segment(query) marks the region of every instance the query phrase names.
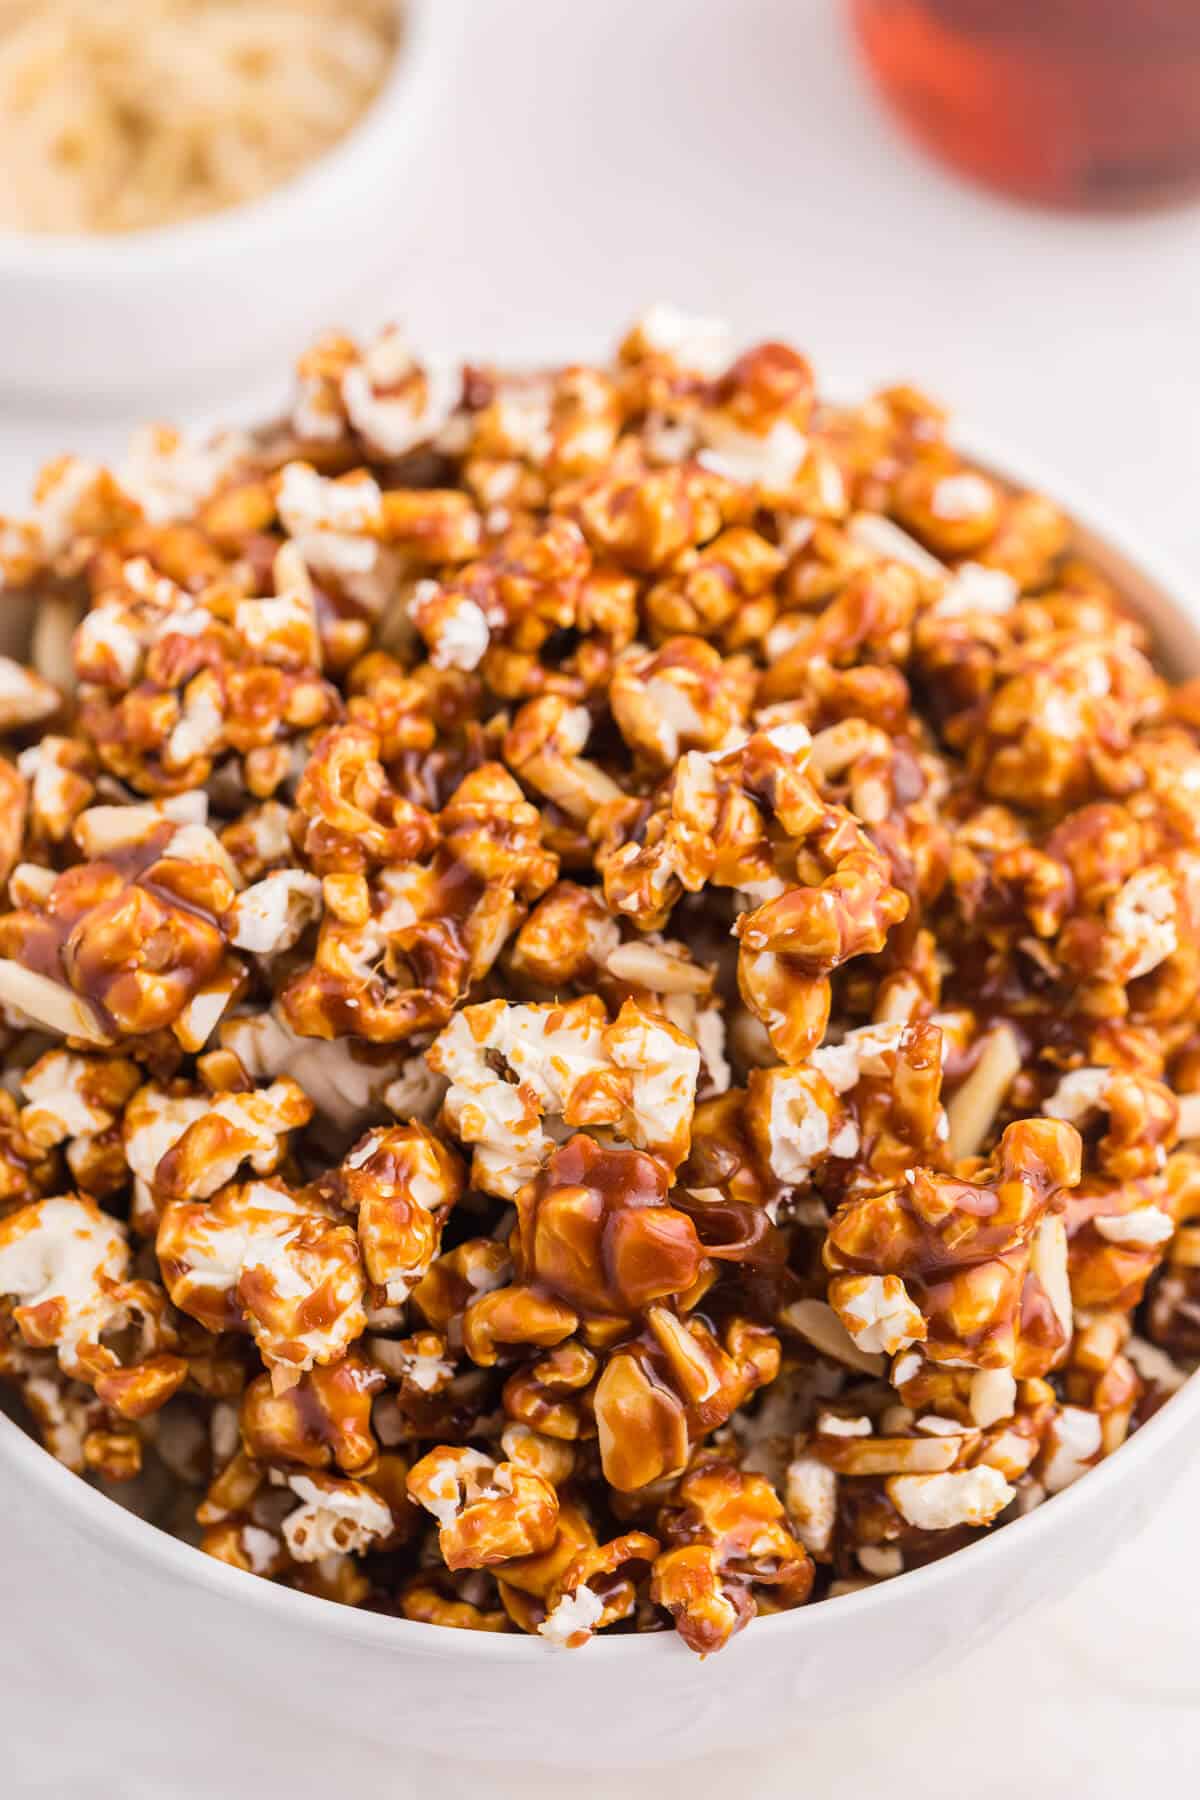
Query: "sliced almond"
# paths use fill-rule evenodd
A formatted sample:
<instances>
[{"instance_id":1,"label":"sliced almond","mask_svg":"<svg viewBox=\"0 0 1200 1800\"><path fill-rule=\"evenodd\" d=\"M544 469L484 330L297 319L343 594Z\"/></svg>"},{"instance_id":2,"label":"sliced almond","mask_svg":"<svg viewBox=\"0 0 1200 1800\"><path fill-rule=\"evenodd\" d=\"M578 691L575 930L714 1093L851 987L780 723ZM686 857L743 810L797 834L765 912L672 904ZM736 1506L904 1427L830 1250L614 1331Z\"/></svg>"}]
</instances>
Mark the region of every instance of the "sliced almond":
<instances>
[{"instance_id":1,"label":"sliced almond","mask_svg":"<svg viewBox=\"0 0 1200 1800\"><path fill-rule=\"evenodd\" d=\"M876 1376L883 1376L887 1360L881 1355L864 1352L859 1349L827 1303L812 1298L793 1302L782 1310L780 1321L803 1337L822 1354L851 1368Z\"/></svg>"},{"instance_id":2,"label":"sliced almond","mask_svg":"<svg viewBox=\"0 0 1200 1800\"><path fill-rule=\"evenodd\" d=\"M851 1476L880 1476L915 1473L937 1473L951 1469L960 1456L965 1435L924 1435L919 1437L871 1438L831 1437L811 1438L808 1447L811 1453L840 1474Z\"/></svg>"},{"instance_id":3,"label":"sliced almond","mask_svg":"<svg viewBox=\"0 0 1200 1800\"><path fill-rule=\"evenodd\" d=\"M62 698L57 689L32 670L8 657L0 656L0 731L7 732L40 722L55 713L62 704Z\"/></svg>"},{"instance_id":4,"label":"sliced almond","mask_svg":"<svg viewBox=\"0 0 1200 1800\"><path fill-rule=\"evenodd\" d=\"M605 965L609 973L619 980L663 994L678 992L707 993L712 985L712 973L689 960L674 955L659 946L637 940L617 946L608 956Z\"/></svg>"},{"instance_id":5,"label":"sliced almond","mask_svg":"<svg viewBox=\"0 0 1200 1800\"><path fill-rule=\"evenodd\" d=\"M976 1154L986 1139L1012 1082L1022 1066L1021 1051L1015 1034L1007 1024L1000 1024L987 1035L974 1068L948 1103L946 1108L949 1127L948 1148L951 1158L956 1161Z\"/></svg>"},{"instance_id":6,"label":"sliced almond","mask_svg":"<svg viewBox=\"0 0 1200 1800\"><path fill-rule=\"evenodd\" d=\"M18 1012L34 1024L67 1037L78 1038L97 1045L107 1045L113 1041L102 1025L98 1014L89 1002L68 987L8 959L0 959L0 1003Z\"/></svg>"},{"instance_id":7,"label":"sliced almond","mask_svg":"<svg viewBox=\"0 0 1200 1800\"><path fill-rule=\"evenodd\" d=\"M949 572L946 566L901 528L880 514L858 513L851 518L847 527L847 537L859 548L878 558L905 564L921 575L941 581L946 579Z\"/></svg>"}]
</instances>

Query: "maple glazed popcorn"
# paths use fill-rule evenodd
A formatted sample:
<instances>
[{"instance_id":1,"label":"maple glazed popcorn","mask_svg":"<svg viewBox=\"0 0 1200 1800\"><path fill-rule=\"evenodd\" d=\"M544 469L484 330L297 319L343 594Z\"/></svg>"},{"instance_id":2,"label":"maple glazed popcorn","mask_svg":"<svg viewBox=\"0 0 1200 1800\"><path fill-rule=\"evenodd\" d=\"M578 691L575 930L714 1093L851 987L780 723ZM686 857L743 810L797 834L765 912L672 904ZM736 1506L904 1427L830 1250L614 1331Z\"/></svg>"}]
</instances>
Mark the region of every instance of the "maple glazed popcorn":
<instances>
[{"instance_id":1,"label":"maple glazed popcorn","mask_svg":"<svg viewBox=\"0 0 1200 1800\"><path fill-rule=\"evenodd\" d=\"M1200 683L1169 684L1123 597L1078 555L1058 509L963 462L930 400L898 387L850 410L819 399L805 357L775 342L735 355L712 323L653 308L606 365L519 372L421 361L394 329L366 348L329 336L303 358L292 416L269 431L197 445L156 429L113 471L66 456L41 474L33 514L0 530L10 620L35 599L31 665L0 659L0 987L6 1071L0 1101L0 1370L51 1453L228 1564L324 1597L417 1621L581 1645L597 1632L676 1629L694 1651L715 1651L752 1618L895 1577L1044 1502L1114 1451L1180 1383L1200 1344Z\"/></svg>"}]
</instances>

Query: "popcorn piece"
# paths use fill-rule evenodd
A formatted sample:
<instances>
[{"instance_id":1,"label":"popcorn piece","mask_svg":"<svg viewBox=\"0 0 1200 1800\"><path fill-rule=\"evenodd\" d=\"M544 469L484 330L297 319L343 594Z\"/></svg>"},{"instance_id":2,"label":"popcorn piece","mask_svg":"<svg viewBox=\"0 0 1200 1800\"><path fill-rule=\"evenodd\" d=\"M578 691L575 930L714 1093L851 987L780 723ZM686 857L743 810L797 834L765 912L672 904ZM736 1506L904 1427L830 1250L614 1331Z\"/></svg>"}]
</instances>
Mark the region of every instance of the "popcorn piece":
<instances>
[{"instance_id":1,"label":"popcorn piece","mask_svg":"<svg viewBox=\"0 0 1200 1800\"><path fill-rule=\"evenodd\" d=\"M123 1228L90 1201L66 1195L37 1202L0 1219L0 1292L19 1300L13 1316L24 1340L34 1346L56 1348L63 1372L87 1379L81 1355L126 1315L119 1289L129 1270L130 1254Z\"/></svg>"},{"instance_id":2,"label":"popcorn piece","mask_svg":"<svg viewBox=\"0 0 1200 1800\"><path fill-rule=\"evenodd\" d=\"M668 356L682 367L711 378L721 373L731 359L731 338L728 325L719 319L689 314L664 303L655 303L639 318L622 347L622 354L632 361L644 354Z\"/></svg>"},{"instance_id":3,"label":"popcorn piece","mask_svg":"<svg viewBox=\"0 0 1200 1800\"><path fill-rule=\"evenodd\" d=\"M1108 923L1115 943L1109 961L1122 969L1125 979L1132 980L1148 974L1174 953L1178 944L1177 902L1173 884L1165 869L1150 867L1138 871L1129 878L1108 908Z\"/></svg>"},{"instance_id":4,"label":"popcorn piece","mask_svg":"<svg viewBox=\"0 0 1200 1800\"><path fill-rule=\"evenodd\" d=\"M924 1318L909 1296L902 1280L896 1276L851 1276L836 1277L830 1288L831 1305L859 1349L869 1354L893 1355L914 1343L925 1340L927 1328Z\"/></svg>"},{"instance_id":5,"label":"popcorn piece","mask_svg":"<svg viewBox=\"0 0 1200 1800\"><path fill-rule=\"evenodd\" d=\"M857 1128L840 1105L828 1079L812 1069L777 1069L751 1072L748 1094L748 1122L773 1177L786 1186L802 1185L827 1157L852 1157L858 1148Z\"/></svg>"},{"instance_id":6,"label":"popcorn piece","mask_svg":"<svg viewBox=\"0 0 1200 1800\"><path fill-rule=\"evenodd\" d=\"M347 415L352 425L380 455L395 459L438 436L457 406L462 384L458 367L443 359L432 358L419 365L412 357L402 332L394 326L379 335L364 357L348 366L340 386Z\"/></svg>"},{"instance_id":7,"label":"popcorn piece","mask_svg":"<svg viewBox=\"0 0 1200 1800\"><path fill-rule=\"evenodd\" d=\"M785 1503L790 1523L797 1538L815 1559L824 1559L830 1552L837 1513L838 1475L823 1462L811 1456L799 1456L788 1464L786 1474Z\"/></svg>"},{"instance_id":8,"label":"popcorn piece","mask_svg":"<svg viewBox=\"0 0 1200 1800\"><path fill-rule=\"evenodd\" d=\"M485 1567L549 1549L558 1519L558 1501L553 1489L541 1476L511 1463L499 1463L475 1450L442 1447L427 1454L410 1471L407 1484L410 1497L434 1515L439 1524L439 1542L447 1567L453 1569Z\"/></svg>"},{"instance_id":9,"label":"popcorn piece","mask_svg":"<svg viewBox=\"0 0 1200 1800\"><path fill-rule=\"evenodd\" d=\"M808 453L808 439L786 420L777 421L762 437L713 421L705 421L703 428L707 447L699 453L698 460L703 466L737 483L776 491L788 488L796 477Z\"/></svg>"},{"instance_id":10,"label":"popcorn piece","mask_svg":"<svg viewBox=\"0 0 1200 1800\"><path fill-rule=\"evenodd\" d=\"M428 1270L439 1247L445 1220L463 1192L464 1173L457 1155L419 1123L376 1130L356 1144L323 1187L346 1209L355 1213L364 1264L371 1281L383 1290L386 1305L400 1305Z\"/></svg>"},{"instance_id":11,"label":"popcorn piece","mask_svg":"<svg viewBox=\"0 0 1200 1800\"><path fill-rule=\"evenodd\" d=\"M976 1371L971 1378L969 1406L973 1422L983 1429L1012 1416L1016 1406L1017 1384L1011 1371L1002 1369ZM899 1386L898 1371L894 1371L894 1384Z\"/></svg>"},{"instance_id":12,"label":"popcorn piece","mask_svg":"<svg viewBox=\"0 0 1200 1800\"><path fill-rule=\"evenodd\" d=\"M315 876L291 869L273 872L239 894L225 922L230 941L234 946L260 955L273 956L292 948L310 925L320 916L322 901L321 881Z\"/></svg>"},{"instance_id":13,"label":"popcorn piece","mask_svg":"<svg viewBox=\"0 0 1200 1800\"><path fill-rule=\"evenodd\" d=\"M408 607L409 616L428 645L432 666L438 669L457 669L468 673L478 667L488 649L490 634L488 619L478 604L465 595L444 591L436 581L425 580L417 583Z\"/></svg>"},{"instance_id":14,"label":"popcorn piece","mask_svg":"<svg viewBox=\"0 0 1200 1800\"><path fill-rule=\"evenodd\" d=\"M222 1190L210 1204L173 1200L163 1211L156 1246L163 1277L174 1304L214 1332L249 1327L281 1390L292 1384L301 1372L336 1360L365 1328L364 1283L355 1233L292 1198L280 1186L257 1182Z\"/></svg>"},{"instance_id":15,"label":"popcorn piece","mask_svg":"<svg viewBox=\"0 0 1200 1800\"><path fill-rule=\"evenodd\" d=\"M290 463L282 470L277 497L279 515L302 560L314 574L339 579L367 577L376 570L380 555L379 536L383 523L383 497L375 479L361 472L341 480L324 479L306 463Z\"/></svg>"},{"instance_id":16,"label":"popcorn piece","mask_svg":"<svg viewBox=\"0 0 1200 1800\"><path fill-rule=\"evenodd\" d=\"M904 1029L903 1024L897 1022L861 1027L848 1032L839 1043L820 1046L811 1053L809 1063L838 1094L846 1093L855 1087L864 1075L884 1077L890 1074L889 1056L899 1045Z\"/></svg>"},{"instance_id":17,"label":"popcorn piece","mask_svg":"<svg viewBox=\"0 0 1200 1800\"><path fill-rule=\"evenodd\" d=\"M564 1594L537 1628L539 1634L558 1649L577 1648L587 1640L604 1615L604 1604L599 1595L585 1585L581 1585L574 1593Z\"/></svg>"},{"instance_id":18,"label":"popcorn piece","mask_svg":"<svg viewBox=\"0 0 1200 1800\"><path fill-rule=\"evenodd\" d=\"M1128 1244L1143 1247L1153 1247L1167 1242L1175 1233L1175 1222L1168 1214L1152 1206L1144 1206L1125 1214L1118 1215L1096 1216L1092 1222L1096 1231L1109 1242L1120 1245Z\"/></svg>"},{"instance_id":19,"label":"popcorn piece","mask_svg":"<svg viewBox=\"0 0 1200 1800\"><path fill-rule=\"evenodd\" d=\"M285 1077L267 1087L246 1093L222 1094L207 1104L162 1154L151 1179L154 1187L167 1196L183 1199L206 1198L232 1180L243 1162L247 1162L257 1175L272 1174L285 1154L287 1133L307 1123L313 1112L312 1103L295 1082Z\"/></svg>"},{"instance_id":20,"label":"popcorn piece","mask_svg":"<svg viewBox=\"0 0 1200 1800\"><path fill-rule=\"evenodd\" d=\"M948 1530L960 1525L981 1526L989 1524L1014 1498L1015 1491L997 1470L986 1465L980 1465L972 1469L931 1474L891 1476L886 1483L888 1496L907 1523L921 1530Z\"/></svg>"},{"instance_id":21,"label":"popcorn piece","mask_svg":"<svg viewBox=\"0 0 1200 1800\"><path fill-rule=\"evenodd\" d=\"M93 1136L109 1129L139 1082L135 1065L124 1059L97 1059L61 1050L47 1052L21 1077L21 1088L28 1102L21 1114L21 1129L32 1142L47 1148L71 1138Z\"/></svg>"},{"instance_id":22,"label":"popcorn piece","mask_svg":"<svg viewBox=\"0 0 1200 1800\"><path fill-rule=\"evenodd\" d=\"M1060 1079L1053 1093L1043 1102L1042 1111L1046 1116L1064 1119L1078 1126L1093 1112L1102 1108L1114 1071L1105 1067L1086 1067L1069 1072Z\"/></svg>"},{"instance_id":23,"label":"popcorn piece","mask_svg":"<svg viewBox=\"0 0 1200 1800\"><path fill-rule=\"evenodd\" d=\"M611 1026L599 1001L592 999L555 1006L512 1007L497 1001L463 1010L427 1053L430 1066L451 1080L445 1103L446 1115L459 1139L474 1146L473 1179L488 1192L511 1197L540 1168L553 1143L542 1122L545 1117L560 1116L568 1126L605 1125L675 1165L686 1151L700 1059L697 1047L674 1028L628 1002ZM515 1084L496 1073L492 1059L500 1056L518 1079Z\"/></svg>"},{"instance_id":24,"label":"popcorn piece","mask_svg":"<svg viewBox=\"0 0 1200 1800\"><path fill-rule=\"evenodd\" d=\"M299 1562L314 1562L332 1554L360 1554L393 1530L391 1509L364 1482L315 1473L288 1476L288 1487L303 1503L283 1519L282 1532L290 1554Z\"/></svg>"},{"instance_id":25,"label":"popcorn piece","mask_svg":"<svg viewBox=\"0 0 1200 1800\"><path fill-rule=\"evenodd\" d=\"M1056 1414L1049 1425L1039 1461L1038 1472L1046 1491L1051 1494L1057 1493L1083 1475L1100 1454L1102 1439L1102 1423L1097 1413L1075 1406L1064 1406Z\"/></svg>"},{"instance_id":26,"label":"popcorn piece","mask_svg":"<svg viewBox=\"0 0 1200 1800\"><path fill-rule=\"evenodd\" d=\"M140 506L147 519L156 524L166 524L187 518L201 501L232 476L250 452L249 442L238 433L224 432L202 445L165 426L146 426L133 434L119 476L121 486Z\"/></svg>"}]
</instances>

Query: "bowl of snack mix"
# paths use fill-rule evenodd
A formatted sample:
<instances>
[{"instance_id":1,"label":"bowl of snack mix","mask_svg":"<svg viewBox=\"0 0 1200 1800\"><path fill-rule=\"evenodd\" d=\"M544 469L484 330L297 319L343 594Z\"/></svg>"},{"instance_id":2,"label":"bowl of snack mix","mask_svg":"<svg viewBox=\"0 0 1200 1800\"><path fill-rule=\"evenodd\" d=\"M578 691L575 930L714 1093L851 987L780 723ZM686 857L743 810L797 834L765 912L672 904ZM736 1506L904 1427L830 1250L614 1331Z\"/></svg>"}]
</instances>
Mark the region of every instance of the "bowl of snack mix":
<instances>
[{"instance_id":1,"label":"bowl of snack mix","mask_svg":"<svg viewBox=\"0 0 1200 1800\"><path fill-rule=\"evenodd\" d=\"M200 392L212 377L250 368L270 348L282 355L382 268L402 226L404 191L453 21L426 0L105 0L9 0L0 13L0 152L6 173L0 211L0 382L9 389L73 406L187 388Z\"/></svg>"},{"instance_id":2,"label":"bowl of snack mix","mask_svg":"<svg viewBox=\"0 0 1200 1800\"><path fill-rule=\"evenodd\" d=\"M109 1681L134 1681L149 1633L171 1642L169 1717L250 1691L263 1716L344 1695L388 1742L576 1763L587 1743L607 1762L662 1760L771 1736L805 1715L853 1707L1071 1585L1132 1533L1189 1458L1200 1395L1200 959L1200 652L1179 581L1121 532L1014 459L964 453L935 402L899 386L852 407L819 396L806 357L776 341L738 352L714 323L652 307L604 364L513 370L421 360L394 327L366 346L330 335L305 354L286 418L199 444L153 429L111 470L66 456L41 473L30 518L5 523L0 981L6 1069L0 1103L0 1364L14 1419L0 1419L0 1467L11 1540L72 1569L70 1632L102 1630L119 1592L137 1629L106 1644Z\"/></svg>"}]
</instances>

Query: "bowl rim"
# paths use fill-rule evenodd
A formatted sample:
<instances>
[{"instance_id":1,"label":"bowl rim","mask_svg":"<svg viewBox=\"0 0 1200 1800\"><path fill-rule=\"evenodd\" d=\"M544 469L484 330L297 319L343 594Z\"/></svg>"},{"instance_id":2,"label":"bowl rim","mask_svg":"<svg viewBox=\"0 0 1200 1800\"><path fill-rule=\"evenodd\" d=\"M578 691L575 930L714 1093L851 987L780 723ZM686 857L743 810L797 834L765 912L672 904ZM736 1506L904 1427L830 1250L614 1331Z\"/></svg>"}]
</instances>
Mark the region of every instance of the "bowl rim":
<instances>
[{"instance_id":1,"label":"bowl rim","mask_svg":"<svg viewBox=\"0 0 1200 1800\"><path fill-rule=\"evenodd\" d=\"M526 1662L555 1654L555 1647L534 1635L447 1629L333 1603L232 1568L145 1520L72 1473L6 1415L0 1414L0 1469L7 1463L64 1512L85 1538L110 1544L127 1562L149 1565L189 1586L274 1617L280 1626L309 1631L384 1654L404 1652L477 1661ZM1076 1482L1024 1516L953 1553L895 1579L838 1597L832 1610L826 1602L753 1620L753 1640L793 1638L906 1604L1019 1554L1026 1559L1118 1488L1133 1486L1139 1470L1200 1420L1200 1373L1198 1369L1125 1444ZM954 442L973 463L1004 479L1051 495L1098 554L1120 563L1161 601L1165 618L1189 635L1200 666L1200 607L1185 600L1191 585L1169 557L1147 547L1123 519L1027 457L1002 450L993 438L971 431L954 434ZM616 1636L601 1634L586 1646L588 1657L629 1662L685 1651L674 1631Z\"/></svg>"},{"instance_id":2,"label":"bowl rim","mask_svg":"<svg viewBox=\"0 0 1200 1800\"><path fill-rule=\"evenodd\" d=\"M448 13L433 0L396 0L402 28L386 78L370 103L342 138L282 183L254 199L192 220L130 232L101 234L0 230L0 277L29 274L58 278L133 284L165 270L181 269L209 258L234 257L263 249L265 242L303 226L344 200L347 190L360 186L392 147L396 114L417 116L422 92L429 92Z\"/></svg>"}]
</instances>

